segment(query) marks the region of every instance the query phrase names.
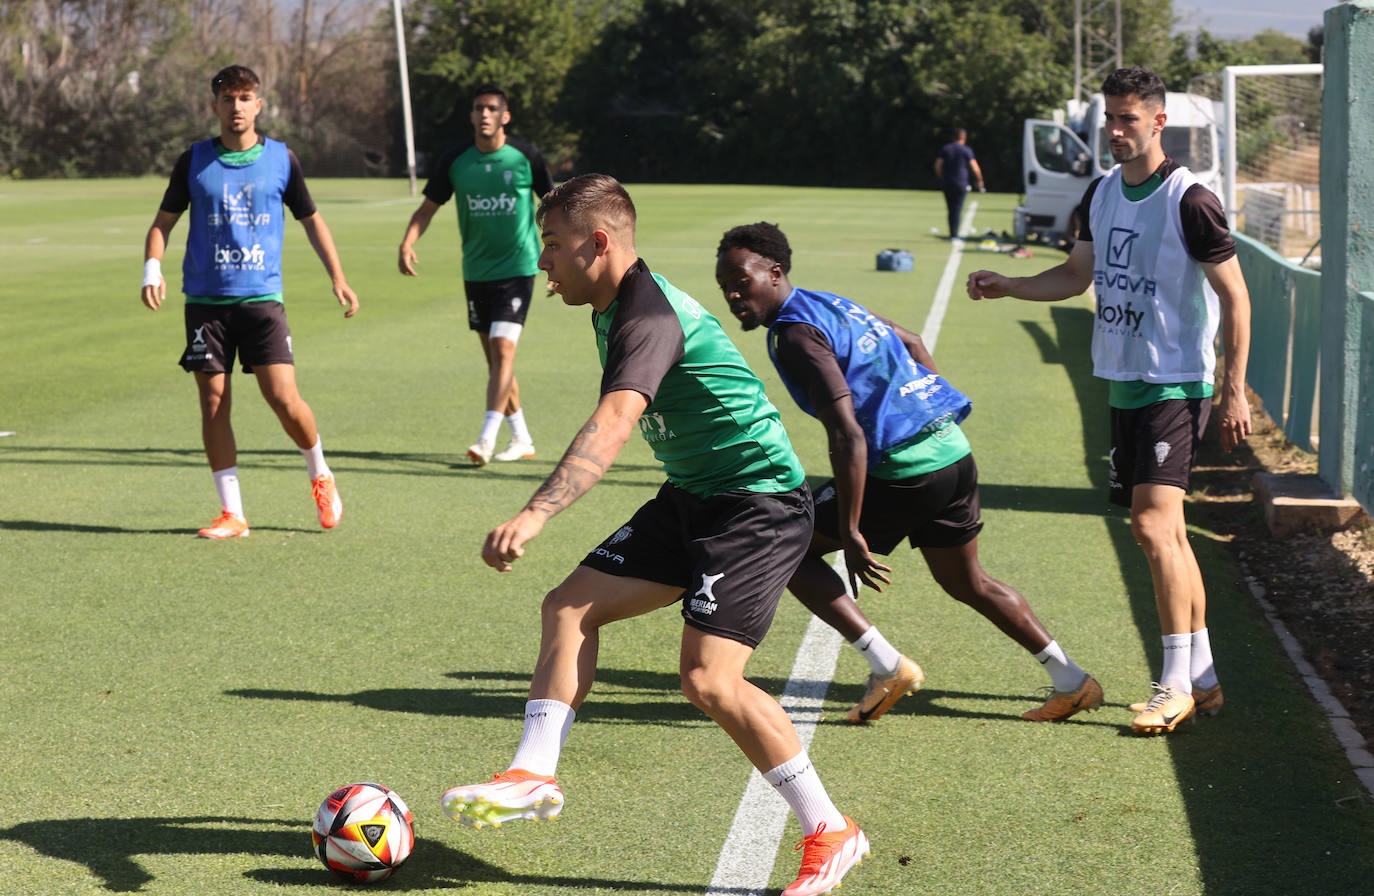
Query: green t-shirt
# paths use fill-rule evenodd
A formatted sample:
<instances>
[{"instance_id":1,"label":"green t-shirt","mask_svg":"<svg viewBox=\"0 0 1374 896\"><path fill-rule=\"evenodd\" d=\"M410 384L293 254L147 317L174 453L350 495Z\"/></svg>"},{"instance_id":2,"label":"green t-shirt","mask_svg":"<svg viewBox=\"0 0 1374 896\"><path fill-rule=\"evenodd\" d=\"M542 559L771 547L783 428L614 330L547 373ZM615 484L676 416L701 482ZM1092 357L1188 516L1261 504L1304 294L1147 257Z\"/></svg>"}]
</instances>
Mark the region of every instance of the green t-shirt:
<instances>
[{"instance_id":1,"label":"green t-shirt","mask_svg":"<svg viewBox=\"0 0 1374 896\"><path fill-rule=\"evenodd\" d=\"M464 281L483 282L535 275L541 242L534 217L536 199L553 187L544 157L532 145L508 136L502 147L485 154L472 142L451 149L442 156L424 190L425 197L440 205L454 197L462 245L462 272Z\"/></svg>"},{"instance_id":2,"label":"green t-shirt","mask_svg":"<svg viewBox=\"0 0 1374 896\"><path fill-rule=\"evenodd\" d=\"M605 312L593 312L592 319L603 370L601 394L622 390L635 390L650 400L640 420L641 433L673 484L700 497L735 489L775 494L797 488L806 478L777 412L766 396L762 385L714 317L700 304L637 261L622 282L616 299Z\"/></svg>"},{"instance_id":3,"label":"green t-shirt","mask_svg":"<svg viewBox=\"0 0 1374 896\"><path fill-rule=\"evenodd\" d=\"M946 416L946 425L928 433L924 431L912 439L888 450L878 464L869 471L869 475L880 479L897 480L928 474L952 465L971 453L971 445L959 425Z\"/></svg>"}]
</instances>

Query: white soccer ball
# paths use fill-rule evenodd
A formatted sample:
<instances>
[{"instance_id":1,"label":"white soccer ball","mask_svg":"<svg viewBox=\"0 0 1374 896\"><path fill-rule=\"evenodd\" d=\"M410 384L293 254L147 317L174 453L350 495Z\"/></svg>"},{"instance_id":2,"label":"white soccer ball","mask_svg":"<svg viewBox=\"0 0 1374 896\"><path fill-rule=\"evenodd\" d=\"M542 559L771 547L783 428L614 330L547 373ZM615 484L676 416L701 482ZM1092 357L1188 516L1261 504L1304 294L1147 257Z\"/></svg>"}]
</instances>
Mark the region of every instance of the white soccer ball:
<instances>
[{"instance_id":1,"label":"white soccer ball","mask_svg":"<svg viewBox=\"0 0 1374 896\"><path fill-rule=\"evenodd\" d=\"M342 879L354 883L373 883L389 877L410 856L414 843L412 812L396 793L381 785L370 783L357 783L338 788L326 798L316 814L312 830L312 838L316 854L327 869Z\"/></svg>"}]
</instances>

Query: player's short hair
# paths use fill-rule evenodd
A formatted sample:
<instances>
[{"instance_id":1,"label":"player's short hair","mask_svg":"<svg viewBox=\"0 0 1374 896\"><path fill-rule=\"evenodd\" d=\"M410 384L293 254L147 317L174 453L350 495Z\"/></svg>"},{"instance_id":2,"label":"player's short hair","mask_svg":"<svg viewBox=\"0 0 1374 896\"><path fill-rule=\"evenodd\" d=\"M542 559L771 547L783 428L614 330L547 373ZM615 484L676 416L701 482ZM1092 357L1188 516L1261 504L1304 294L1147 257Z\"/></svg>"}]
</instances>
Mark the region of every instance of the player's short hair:
<instances>
[{"instance_id":1,"label":"player's short hair","mask_svg":"<svg viewBox=\"0 0 1374 896\"><path fill-rule=\"evenodd\" d=\"M1162 79L1154 71L1140 67L1129 67L1115 70L1103 81L1102 90L1104 96L1119 96L1137 95L1142 102L1158 104L1160 108L1164 108L1167 89Z\"/></svg>"},{"instance_id":2,"label":"player's short hair","mask_svg":"<svg viewBox=\"0 0 1374 896\"><path fill-rule=\"evenodd\" d=\"M261 83L255 72L245 66L237 65L231 65L221 70L213 76L210 82L213 96L218 97L222 91L227 90L239 91L244 90L257 90Z\"/></svg>"},{"instance_id":3,"label":"player's short hair","mask_svg":"<svg viewBox=\"0 0 1374 896\"><path fill-rule=\"evenodd\" d=\"M633 239L637 218L635 206L627 191L614 177L602 174L585 174L571 178L542 196L536 215L537 221L542 225L549 213L556 210L561 212L570 226L579 233L588 234L599 228Z\"/></svg>"},{"instance_id":4,"label":"player's short hair","mask_svg":"<svg viewBox=\"0 0 1374 896\"><path fill-rule=\"evenodd\" d=\"M509 101L506 93L498 86L492 83L484 83L475 88L472 93L470 99L474 103L481 96L493 95L500 98L501 105L505 108L509 109Z\"/></svg>"},{"instance_id":5,"label":"player's short hair","mask_svg":"<svg viewBox=\"0 0 1374 896\"><path fill-rule=\"evenodd\" d=\"M965 129L961 127L952 128L950 139L955 142L961 141L967 139L967 133Z\"/></svg>"},{"instance_id":6,"label":"player's short hair","mask_svg":"<svg viewBox=\"0 0 1374 896\"><path fill-rule=\"evenodd\" d=\"M776 224L765 222L760 222L753 224L736 226L725 232L718 246L717 256L732 249L744 249L778 264L784 273L789 273L792 250L785 235Z\"/></svg>"}]
</instances>

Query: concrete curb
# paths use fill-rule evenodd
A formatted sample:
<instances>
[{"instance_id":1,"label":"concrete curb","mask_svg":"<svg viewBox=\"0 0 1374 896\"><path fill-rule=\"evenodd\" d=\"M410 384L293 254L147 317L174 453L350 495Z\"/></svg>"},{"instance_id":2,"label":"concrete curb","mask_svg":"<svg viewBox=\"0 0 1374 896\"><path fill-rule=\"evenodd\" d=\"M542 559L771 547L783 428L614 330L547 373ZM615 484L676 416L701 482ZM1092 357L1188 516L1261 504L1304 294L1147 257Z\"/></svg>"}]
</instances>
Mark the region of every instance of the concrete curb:
<instances>
[{"instance_id":1,"label":"concrete curb","mask_svg":"<svg viewBox=\"0 0 1374 896\"><path fill-rule=\"evenodd\" d=\"M1251 577L1246 576L1246 582L1252 595L1260 606L1283 647L1315 699L1327 714L1329 723L1356 775L1374 800L1374 758L1348 712L1306 659L1301 647L1278 616L1272 603L1267 599L1265 590Z\"/></svg>"}]
</instances>

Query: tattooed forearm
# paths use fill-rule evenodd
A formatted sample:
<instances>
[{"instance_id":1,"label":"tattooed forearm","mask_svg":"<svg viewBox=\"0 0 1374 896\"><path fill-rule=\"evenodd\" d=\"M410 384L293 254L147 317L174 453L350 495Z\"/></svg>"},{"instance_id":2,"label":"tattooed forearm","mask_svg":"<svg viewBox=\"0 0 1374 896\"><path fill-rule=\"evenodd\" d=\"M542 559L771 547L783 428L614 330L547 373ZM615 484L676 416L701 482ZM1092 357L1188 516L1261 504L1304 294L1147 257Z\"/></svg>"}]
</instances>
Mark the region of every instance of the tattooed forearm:
<instances>
[{"instance_id":1,"label":"tattooed forearm","mask_svg":"<svg viewBox=\"0 0 1374 896\"><path fill-rule=\"evenodd\" d=\"M607 447L597 437L601 431L597 420L589 420L577 434L555 469L528 502L527 508L552 516L569 506L598 482L613 462L620 446Z\"/></svg>"}]
</instances>

